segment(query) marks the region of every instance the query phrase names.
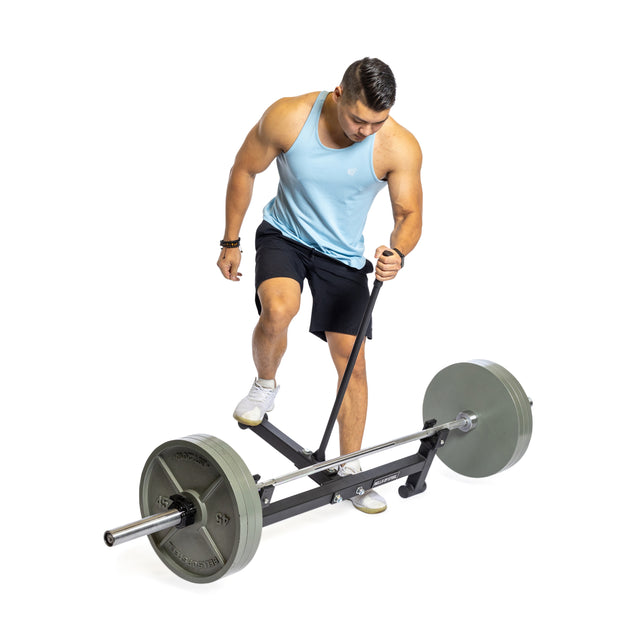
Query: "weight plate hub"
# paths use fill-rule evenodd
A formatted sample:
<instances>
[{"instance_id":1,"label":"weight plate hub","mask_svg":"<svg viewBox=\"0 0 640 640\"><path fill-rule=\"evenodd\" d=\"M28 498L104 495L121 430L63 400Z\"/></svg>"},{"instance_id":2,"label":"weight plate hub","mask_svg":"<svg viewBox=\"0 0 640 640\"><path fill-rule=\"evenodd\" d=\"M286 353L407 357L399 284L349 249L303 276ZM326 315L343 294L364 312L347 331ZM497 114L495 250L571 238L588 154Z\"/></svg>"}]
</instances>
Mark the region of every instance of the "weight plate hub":
<instances>
[{"instance_id":1,"label":"weight plate hub","mask_svg":"<svg viewBox=\"0 0 640 640\"><path fill-rule=\"evenodd\" d=\"M215 437L206 435L194 435L162 444L150 455L143 469L140 485L140 505L142 516L146 517L167 510L172 494L182 494L195 503L198 512L194 524L181 528L173 528L148 536L153 548L164 563L177 575L189 581L200 583L211 582L244 567L255 554L260 540L262 525L262 508L254 479L239 455L227 444Z\"/></svg>"},{"instance_id":2,"label":"weight plate hub","mask_svg":"<svg viewBox=\"0 0 640 640\"><path fill-rule=\"evenodd\" d=\"M423 420L436 419L441 423L454 420L461 411L471 411L477 415L478 423L475 429L466 433L456 430L451 431L444 446L438 450L438 457L452 470L469 477L486 477L507 469L518 461L525 453L532 435L532 417L530 401L518 381L505 368L483 359L453 364L439 372L430 383L425 394L423 405Z\"/></svg>"}]
</instances>

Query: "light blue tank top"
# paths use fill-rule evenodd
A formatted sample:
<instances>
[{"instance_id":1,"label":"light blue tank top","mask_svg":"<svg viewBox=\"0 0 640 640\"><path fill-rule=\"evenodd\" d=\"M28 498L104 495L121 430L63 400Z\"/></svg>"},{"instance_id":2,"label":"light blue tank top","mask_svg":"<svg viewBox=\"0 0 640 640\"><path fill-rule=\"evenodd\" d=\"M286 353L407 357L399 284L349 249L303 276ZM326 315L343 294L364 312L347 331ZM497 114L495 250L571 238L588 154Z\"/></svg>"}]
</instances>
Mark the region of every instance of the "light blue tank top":
<instances>
[{"instance_id":1,"label":"light blue tank top","mask_svg":"<svg viewBox=\"0 0 640 640\"><path fill-rule=\"evenodd\" d=\"M328 148L320 142L318 131L319 118L328 92L321 91L301 131L291 148L277 157L277 166L280 178L277 194L264 208L264 220L279 230L287 237L319 251L352 267L360 269L365 265L363 232L369 210L376 195L387 184L376 176L373 165L373 150L375 134L368 136L362 141L342 149Z\"/></svg>"}]
</instances>

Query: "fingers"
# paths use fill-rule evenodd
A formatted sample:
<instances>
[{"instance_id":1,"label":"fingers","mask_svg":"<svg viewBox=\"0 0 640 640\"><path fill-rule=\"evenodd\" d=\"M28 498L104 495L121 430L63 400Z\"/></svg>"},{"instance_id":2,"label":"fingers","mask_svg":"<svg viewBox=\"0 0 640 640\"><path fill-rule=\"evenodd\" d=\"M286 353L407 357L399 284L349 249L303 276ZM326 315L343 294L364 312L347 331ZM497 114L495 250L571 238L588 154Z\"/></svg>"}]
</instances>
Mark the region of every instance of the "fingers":
<instances>
[{"instance_id":1,"label":"fingers","mask_svg":"<svg viewBox=\"0 0 640 640\"><path fill-rule=\"evenodd\" d=\"M223 249L219 258L217 264L224 278L234 281L239 281L242 274L238 270L240 263L241 252L236 249Z\"/></svg>"},{"instance_id":2,"label":"fingers","mask_svg":"<svg viewBox=\"0 0 640 640\"><path fill-rule=\"evenodd\" d=\"M394 279L400 270L402 262L400 256L394 251L385 246L382 246L377 248L375 255L377 260L375 272L377 280L386 281Z\"/></svg>"}]
</instances>

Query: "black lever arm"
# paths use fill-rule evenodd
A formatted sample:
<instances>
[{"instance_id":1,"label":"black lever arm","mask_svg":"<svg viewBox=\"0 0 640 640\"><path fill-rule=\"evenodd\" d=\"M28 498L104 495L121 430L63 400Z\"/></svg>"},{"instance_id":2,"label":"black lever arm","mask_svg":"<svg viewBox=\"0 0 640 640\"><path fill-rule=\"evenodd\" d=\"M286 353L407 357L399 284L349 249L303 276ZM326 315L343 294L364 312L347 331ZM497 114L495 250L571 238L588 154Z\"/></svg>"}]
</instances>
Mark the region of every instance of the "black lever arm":
<instances>
[{"instance_id":1,"label":"black lever arm","mask_svg":"<svg viewBox=\"0 0 640 640\"><path fill-rule=\"evenodd\" d=\"M345 395L360 349L368 331L371 320L372 313L381 287L383 282L377 279L375 279L368 303L361 321L352 350L339 387L332 411L329 418L322 441L318 450L315 452L314 457L320 462L325 460L326 450L331 434ZM385 251L383 255L388 256L393 255L391 251Z\"/></svg>"}]
</instances>

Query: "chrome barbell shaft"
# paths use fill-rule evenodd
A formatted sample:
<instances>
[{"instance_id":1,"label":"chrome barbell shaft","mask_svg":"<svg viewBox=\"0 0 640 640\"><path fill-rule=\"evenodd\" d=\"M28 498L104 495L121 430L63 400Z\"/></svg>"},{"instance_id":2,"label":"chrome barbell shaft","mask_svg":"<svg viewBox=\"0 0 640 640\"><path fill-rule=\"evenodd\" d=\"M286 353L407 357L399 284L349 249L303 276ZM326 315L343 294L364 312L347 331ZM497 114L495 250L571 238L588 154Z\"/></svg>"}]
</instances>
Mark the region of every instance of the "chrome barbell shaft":
<instances>
[{"instance_id":1,"label":"chrome barbell shaft","mask_svg":"<svg viewBox=\"0 0 640 640\"><path fill-rule=\"evenodd\" d=\"M167 511L152 515L124 526L105 532L104 537L105 543L110 547L141 537L150 535L158 532L181 524L183 516L183 512L177 509L172 509Z\"/></svg>"},{"instance_id":2,"label":"chrome barbell shaft","mask_svg":"<svg viewBox=\"0 0 640 640\"><path fill-rule=\"evenodd\" d=\"M464 416L453 421L422 430L418 432L377 445L325 461L317 463L291 473L263 482L257 483L258 490L271 486L278 486L349 462L355 460L408 443L430 437L439 432L446 429L451 430L458 429L467 431L476 427L475 416L470 413L460 413Z\"/></svg>"}]
</instances>

